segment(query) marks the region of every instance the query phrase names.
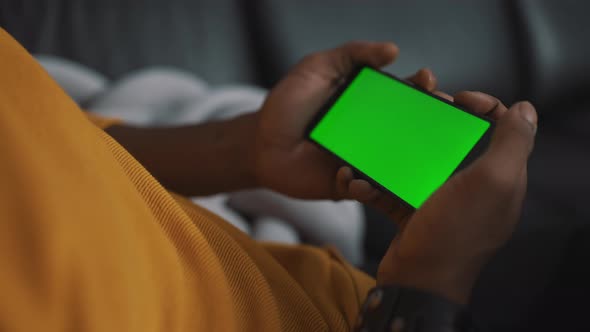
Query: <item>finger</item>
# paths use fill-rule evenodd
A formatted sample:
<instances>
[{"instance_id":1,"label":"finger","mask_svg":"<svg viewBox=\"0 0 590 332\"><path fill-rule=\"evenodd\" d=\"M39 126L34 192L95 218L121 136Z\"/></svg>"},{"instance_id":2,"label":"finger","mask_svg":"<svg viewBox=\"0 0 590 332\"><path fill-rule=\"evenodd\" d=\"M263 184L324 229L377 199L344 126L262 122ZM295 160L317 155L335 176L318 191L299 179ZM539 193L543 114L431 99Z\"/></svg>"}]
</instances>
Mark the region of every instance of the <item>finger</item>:
<instances>
[{"instance_id":1,"label":"finger","mask_svg":"<svg viewBox=\"0 0 590 332\"><path fill-rule=\"evenodd\" d=\"M405 225L405 222L413 210L404 205L399 199L395 198L389 194L385 193L381 193L377 199L371 205L375 207L388 215L397 225L401 227Z\"/></svg>"},{"instance_id":2,"label":"finger","mask_svg":"<svg viewBox=\"0 0 590 332\"><path fill-rule=\"evenodd\" d=\"M393 62L399 53L399 48L394 43L388 42L371 42L357 41L355 42L350 42L328 52L328 56L333 58L335 64L340 66L341 71L347 73L359 65L366 65L379 68L389 64Z\"/></svg>"},{"instance_id":3,"label":"finger","mask_svg":"<svg viewBox=\"0 0 590 332\"><path fill-rule=\"evenodd\" d=\"M482 158L482 163L487 164L489 168L501 173L503 173L498 175L509 177L513 175L518 176L526 164L534 145L534 138L536 133L537 123L537 115L533 106L528 102L519 102L512 106L507 112L499 121L496 128L489 148Z\"/></svg>"},{"instance_id":4,"label":"finger","mask_svg":"<svg viewBox=\"0 0 590 332\"><path fill-rule=\"evenodd\" d=\"M440 91L435 91L432 93L451 102L455 101L454 100L454 97L444 92Z\"/></svg>"},{"instance_id":5,"label":"finger","mask_svg":"<svg viewBox=\"0 0 590 332\"><path fill-rule=\"evenodd\" d=\"M423 68L407 79L407 80L427 91L431 92L435 90L437 85L437 80L435 76L431 70L427 68Z\"/></svg>"},{"instance_id":6,"label":"finger","mask_svg":"<svg viewBox=\"0 0 590 332\"><path fill-rule=\"evenodd\" d=\"M336 177L337 177L336 184L337 198L342 199L351 199L356 200L362 203L368 203L376 199L380 192L369 183L367 181L360 179L355 179L351 168L346 166L339 168Z\"/></svg>"},{"instance_id":7,"label":"finger","mask_svg":"<svg viewBox=\"0 0 590 332\"><path fill-rule=\"evenodd\" d=\"M352 198L362 203L371 205L371 203L377 199L381 193L378 189L374 188L370 183L364 180L360 179L355 179L350 182L348 189L351 197Z\"/></svg>"},{"instance_id":8,"label":"finger","mask_svg":"<svg viewBox=\"0 0 590 332\"><path fill-rule=\"evenodd\" d=\"M395 44L387 42L362 42L350 42L334 49L308 56L303 62L305 68L311 69L320 75L329 80L336 82L349 75L354 69L360 65L367 65L372 67L379 68L393 62L399 52L398 48Z\"/></svg>"},{"instance_id":9,"label":"finger","mask_svg":"<svg viewBox=\"0 0 590 332\"><path fill-rule=\"evenodd\" d=\"M505 105L497 98L481 92L471 91L458 92L454 97L454 102L459 105L463 106L477 114L487 116L494 120L498 120L506 113L507 109Z\"/></svg>"},{"instance_id":10,"label":"finger","mask_svg":"<svg viewBox=\"0 0 590 332\"><path fill-rule=\"evenodd\" d=\"M336 176L336 188L335 199L357 199L350 196L349 189L349 184L354 178L352 171L349 167L342 167L338 169Z\"/></svg>"},{"instance_id":11,"label":"finger","mask_svg":"<svg viewBox=\"0 0 590 332\"><path fill-rule=\"evenodd\" d=\"M384 193L379 190L366 181L361 179L355 179L349 183L349 189L350 197L374 208L388 215L399 227L403 226L406 220L413 210L408 208L400 201L387 193Z\"/></svg>"}]
</instances>

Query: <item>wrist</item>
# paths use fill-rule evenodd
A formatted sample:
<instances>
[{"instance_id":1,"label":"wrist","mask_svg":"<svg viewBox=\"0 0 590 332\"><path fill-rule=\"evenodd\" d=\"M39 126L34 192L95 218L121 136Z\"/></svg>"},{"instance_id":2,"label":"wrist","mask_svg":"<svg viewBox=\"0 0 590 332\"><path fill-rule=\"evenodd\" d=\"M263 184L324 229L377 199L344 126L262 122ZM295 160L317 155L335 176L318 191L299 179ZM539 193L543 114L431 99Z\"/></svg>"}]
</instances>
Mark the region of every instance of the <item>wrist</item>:
<instances>
[{"instance_id":1,"label":"wrist","mask_svg":"<svg viewBox=\"0 0 590 332\"><path fill-rule=\"evenodd\" d=\"M256 141L257 137L258 129L259 112L254 112L243 115L235 120L242 122L241 127L244 132L238 138L242 143L241 155L242 155L245 176L248 177L248 182L251 188L256 188L260 187L260 179L258 175L258 167L257 163L258 153Z\"/></svg>"},{"instance_id":2,"label":"wrist","mask_svg":"<svg viewBox=\"0 0 590 332\"><path fill-rule=\"evenodd\" d=\"M435 293L457 303L463 304L467 304L470 298L472 289L475 283L483 265L481 262L474 262L458 264L423 263L419 264L416 262L395 262L387 265L385 261L380 264L377 279L377 285L399 285L423 290Z\"/></svg>"},{"instance_id":3,"label":"wrist","mask_svg":"<svg viewBox=\"0 0 590 332\"><path fill-rule=\"evenodd\" d=\"M372 332L391 331L423 332L432 331L474 331L474 326L466 306L452 301L437 294L409 287L394 285L374 287L369 293L356 320L355 331L368 331Z\"/></svg>"},{"instance_id":4,"label":"wrist","mask_svg":"<svg viewBox=\"0 0 590 332\"><path fill-rule=\"evenodd\" d=\"M199 196L253 188L259 186L254 168L255 152L255 139L258 123L257 113L250 113L228 120L176 127L145 128L122 126L111 126L106 131L124 147L156 178L168 189L189 196Z\"/></svg>"},{"instance_id":5,"label":"wrist","mask_svg":"<svg viewBox=\"0 0 590 332\"><path fill-rule=\"evenodd\" d=\"M256 188L260 186L259 176L257 170L257 158L256 135L258 131L258 126L259 112L253 112L237 117L232 120L232 129L237 134L232 136L234 139L234 145L238 147L235 150L236 161L235 165L239 166L243 179L242 183L246 184L244 189Z\"/></svg>"}]
</instances>

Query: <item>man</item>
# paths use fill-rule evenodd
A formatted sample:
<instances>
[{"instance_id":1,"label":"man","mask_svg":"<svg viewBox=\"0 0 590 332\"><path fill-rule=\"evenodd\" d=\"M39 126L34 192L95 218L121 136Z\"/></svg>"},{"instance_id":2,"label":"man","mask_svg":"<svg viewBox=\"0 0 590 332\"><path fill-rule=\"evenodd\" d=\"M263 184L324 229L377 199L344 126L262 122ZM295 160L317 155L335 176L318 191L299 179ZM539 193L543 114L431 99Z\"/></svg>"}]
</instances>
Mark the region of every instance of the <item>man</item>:
<instances>
[{"instance_id":1,"label":"man","mask_svg":"<svg viewBox=\"0 0 590 332\"><path fill-rule=\"evenodd\" d=\"M403 210L396 202L338 164L302 138L306 124L346 76L358 63L380 68L394 60L398 51L394 44L358 42L306 57L272 90L260 112L226 121L179 128L151 129L131 128L102 119L93 119L104 131L92 125L79 109L16 42L2 30L0 36L0 149L2 155L0 201L0 283L3 295L0 304L0 329L10 331L235 331L306 331L351 330L355 325L374 326L378 323L400 331L413 328L417 310L387 307L390 302L426 304L435 310L420 310L422 320L449 331L461 328L453 326L483 265L509 237L518 219L526 186L527 160L533 146L537 117L530 103L517 103L509 109L493 97L477 92L462 92L453 97L455 102L498 121L489 150L469 167L449 180L413 215ZM286 246L257 243L223 221L189 202L180 195L201 195L263 186L294 197L313 199L356 199L385 210L401 227L382 262L376 281L351 267L333 251L305 246ZM435 80L429 70L421 70L409 80L434 92ZM361 309L369 289L380 286Z\"/></svg>"}]
</instances>

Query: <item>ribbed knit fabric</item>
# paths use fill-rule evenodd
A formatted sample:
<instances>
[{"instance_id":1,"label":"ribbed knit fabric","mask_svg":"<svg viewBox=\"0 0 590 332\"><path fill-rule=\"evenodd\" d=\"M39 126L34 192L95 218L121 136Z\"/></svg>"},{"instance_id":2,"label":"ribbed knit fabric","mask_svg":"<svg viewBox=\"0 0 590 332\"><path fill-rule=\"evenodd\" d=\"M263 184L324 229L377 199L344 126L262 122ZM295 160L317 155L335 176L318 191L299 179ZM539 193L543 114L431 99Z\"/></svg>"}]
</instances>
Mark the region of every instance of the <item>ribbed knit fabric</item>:
<instances>
[{"instance_id":1,"label":"ribbed knit fabric","mask_svg":"<svg viewBox=\"0 0 590 332\"><path fill-rule=\"evenodd\" d=\"M306 246L286 246L257 243L229 224L180 196L169 193L123 148L100 128L94 125L23 49L4 30L0 32L0 331L328 331L349 330L365 294L375 284L372 279L349 266L334 251ZM111 124L109 120L92 119L100 126Z\"/></svg>"}]
</instances>

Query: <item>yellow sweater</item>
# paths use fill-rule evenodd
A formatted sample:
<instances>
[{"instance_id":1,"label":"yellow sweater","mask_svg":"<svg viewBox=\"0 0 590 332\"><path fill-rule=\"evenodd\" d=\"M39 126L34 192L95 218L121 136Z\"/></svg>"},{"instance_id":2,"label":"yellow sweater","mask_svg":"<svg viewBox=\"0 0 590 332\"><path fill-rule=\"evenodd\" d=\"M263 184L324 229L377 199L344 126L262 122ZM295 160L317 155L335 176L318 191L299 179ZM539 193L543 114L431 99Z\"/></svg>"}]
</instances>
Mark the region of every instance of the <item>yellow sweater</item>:
<instances>
[{"instance_id":1,"label":"yellow sweater","mask_svg":"<svg viewBox=\"0 0 590 332\"><path fill-rule=\"evenodd\" d=\"M288 246L257 243L218 217L179 196L168 192L123 148L100 128L109 122L94 118L95 126L26 52L5 31L0 32L0 331L333 331L350 329L366 292L375 284L372 279L348 265L334 251L306 246Z\"/></svg>"}]
</instances>

